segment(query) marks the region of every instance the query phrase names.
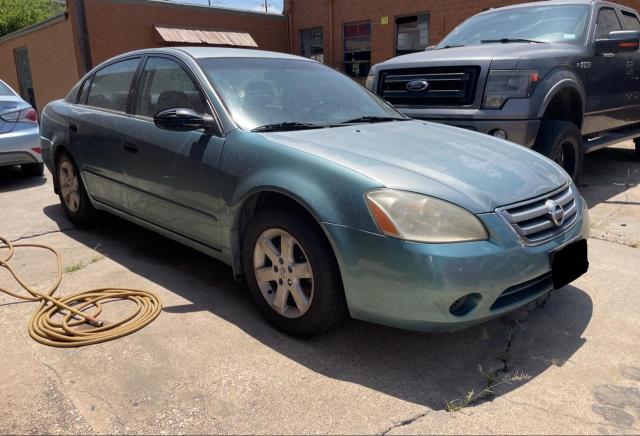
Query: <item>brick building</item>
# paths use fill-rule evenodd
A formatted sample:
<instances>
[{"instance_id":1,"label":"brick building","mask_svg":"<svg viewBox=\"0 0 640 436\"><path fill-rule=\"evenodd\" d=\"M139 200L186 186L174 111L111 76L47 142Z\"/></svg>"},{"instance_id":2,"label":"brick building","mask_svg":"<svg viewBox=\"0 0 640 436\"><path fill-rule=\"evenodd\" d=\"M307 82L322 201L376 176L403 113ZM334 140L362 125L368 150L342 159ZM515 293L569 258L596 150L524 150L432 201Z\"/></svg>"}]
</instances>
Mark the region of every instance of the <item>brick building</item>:
<instances>
[{"instance_id":1,"label":"brick building","mask_svg":"<svg viewBox=\"0 0 640 436\"><path fill-rule=\"evenodd\" d=\"M284 0L284 14L270 14L204 6L179 4L155 0L67 0L67 13L6 36L0 39L0 77L39 108L54 99L62 97L85 72L102 61L120 53L140 48L159 46L201 44L216 46L236 46L288 52L314 58L356 77L365 77L371 65L397 55L421 50L439 41L463 20L485 9L519 3L526 0ZM623 4L640 9L640 0L617 0Z\"/></svg>"}]
</instances>

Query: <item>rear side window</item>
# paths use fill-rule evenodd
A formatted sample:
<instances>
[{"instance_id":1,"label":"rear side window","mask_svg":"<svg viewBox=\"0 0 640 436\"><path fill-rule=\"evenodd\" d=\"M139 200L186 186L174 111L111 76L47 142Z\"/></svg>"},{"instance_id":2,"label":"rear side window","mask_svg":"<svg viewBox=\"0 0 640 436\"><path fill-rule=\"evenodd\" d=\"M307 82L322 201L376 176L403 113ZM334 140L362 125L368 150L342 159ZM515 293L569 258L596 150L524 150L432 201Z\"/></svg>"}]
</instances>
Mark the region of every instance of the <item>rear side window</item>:
<instances>
[{"instance_id":1,"label":"rear side window","mask_svg":"<svg viewBox=\"0 0 640 436\"><path fill-rule=\"evenodd\" d=\"M82 84L82 88L80 89L77 101L78 104L86 104L87 100L88 92L91 84L92 78L89 78Z\"/></svg>"},{"instance_id":2,"label":"rear side window","mask_svg":"<svg viewBox=\"0 0 640 436\"><path fill-rule=\"evenodd\" d=\"M602 8L599 12L597 21L596 30L596 39L606 39L610 32L622 30L620 23L616 14L615 10L611 8Z\"/></svg>"},{"instance_id":3,"label":"rear side window","mask_svg":"<svg viewBox=\"0 0 640 436\"><path fill-rule=\"evenodd\" d=\"M99 108L117 111L121 112L125 112L131 85L137 69L140 59L136 58L118 62L101 69L95 73L88 92L87 105Z\"/></svg>"},{"instance_id":4,"label":"rear side window","mask_svg":"<svg viewBox=\"0 0 640 436\"><path fill-rule=\"evenodd\" d=\"M0 96L13 96L15 95L8 86L1 82L0 83Z\"/></svg>"},{"instance_id":5,"label":"rear side window","mask_svg":"<svg viewBox=\"0 0 640 436\"><path fill-rule=\"evenodd\" d=\"M171 108L189 108L199 113L207 113L205 103L199 89L180 64L167 58L151 57L146 63L140 84L140 88L137 99L135 113L147 117L153 117L160 111Z\"/></svg>"},{"instance_id":6,"label":"rear side window","mask_svg":"<svg viewBox=\"0 0 640 436\"><path fill-rule=\"evenodd\" d=\"M633 30L640 31L640 21L636 15L629 12L623 11L622 12L625 30Z\"/></svg>"}]
</instances>

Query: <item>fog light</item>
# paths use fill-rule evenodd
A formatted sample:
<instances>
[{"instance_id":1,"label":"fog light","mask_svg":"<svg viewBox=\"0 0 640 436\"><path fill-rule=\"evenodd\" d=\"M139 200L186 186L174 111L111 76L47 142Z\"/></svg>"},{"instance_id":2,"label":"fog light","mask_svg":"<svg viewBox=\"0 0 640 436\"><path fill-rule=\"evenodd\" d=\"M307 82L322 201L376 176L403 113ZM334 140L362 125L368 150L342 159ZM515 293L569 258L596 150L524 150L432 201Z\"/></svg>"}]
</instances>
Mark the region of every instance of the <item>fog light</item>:
<instances>
[{"instance_id":1,"label":"fog light","mask_svg":"<svg viewBox=\"0 0 640 436\"><path fill-rule=\"evenodd\" d=\"M489 133L493 136L497 138L505 140L507 139L507 132L501 129L496 129Z\"/></svg>"},{"instance_id":2,"label":"fog light","mask_svg":"<svg viewBox=\"0 0 640 436\"><path fill-rule=\"evenodd\" d=\"M451 305L449 309L450 313L456 316L462 316L466 315L476 308L481 299L481 295L477 293L473 293L464 296L454 301Z\"/></svg>"}]
</instances>

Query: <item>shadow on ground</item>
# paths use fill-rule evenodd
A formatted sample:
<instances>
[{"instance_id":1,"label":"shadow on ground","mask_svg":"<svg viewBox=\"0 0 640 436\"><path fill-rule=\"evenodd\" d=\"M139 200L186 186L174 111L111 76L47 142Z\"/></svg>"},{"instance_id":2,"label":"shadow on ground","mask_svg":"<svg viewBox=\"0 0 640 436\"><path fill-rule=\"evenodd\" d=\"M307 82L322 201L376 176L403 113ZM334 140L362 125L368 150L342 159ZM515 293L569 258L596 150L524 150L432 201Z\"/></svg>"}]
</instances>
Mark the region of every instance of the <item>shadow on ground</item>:
<instances>
[{"instance_id":1,"label":"shadow on ground","mask_svg":"<svg viewBox=\"0 0 640 436\"><path fill-rule=\"evenodd\" d=\"M0 167L0 193L10 192L33 187L40 186L46 183L47 179L43 176L35 177L27 177L23 176L19 166L10 166L8 167Z\"/></svg>"},{"instance_id":2,"label":"shadow on ground","mask_svg":"<svg viewBox=\"0 0 640 436\"><path fill-rule=\"evenodd\" d=\"M303 341L281 334L264 321L254 307L245 285L233 280L230 268L196 251L112 216L101 216L99 223L89 229L73 229L66 234L89 248L99 246L102 254L132 271L190 301L187 305L165 307L165 312L182 313L206 311L235 325L249 335L275 351L324 376L353 383L408 401L435 409L443 409L448 401L464 397L468 391L482 389L486 381L479 368L487 372L505 369L525 373L534 378L553 365L563 365L585 343L582 334L591 319L593 302L585 292L570 286L555 292L544 307L519 314L519 324L503 318L461 332L448 334L427 334L398 330L351 320L340 326L336 331L311 340ZM62 228L71 226L57 205L45 207L44 212ZM501 395L527 382L501 386L495 395Z\"/></svg>"},{"instance_id":3,"label":"shadow on ground","mask_svg":"<svg viewBox=\"0 0 640 436\"><path fill-rule=\"evenodd\" d=\"M610 199L632 187L640 183L640 160L635 157L635 152L632 148L616 147L608 147L589 154L585 156L582 174L579 185L579 190L587 201L589 209L601 203L612 204L636 204L628 202L620 202Z\"/></svg>"}]
</instances>

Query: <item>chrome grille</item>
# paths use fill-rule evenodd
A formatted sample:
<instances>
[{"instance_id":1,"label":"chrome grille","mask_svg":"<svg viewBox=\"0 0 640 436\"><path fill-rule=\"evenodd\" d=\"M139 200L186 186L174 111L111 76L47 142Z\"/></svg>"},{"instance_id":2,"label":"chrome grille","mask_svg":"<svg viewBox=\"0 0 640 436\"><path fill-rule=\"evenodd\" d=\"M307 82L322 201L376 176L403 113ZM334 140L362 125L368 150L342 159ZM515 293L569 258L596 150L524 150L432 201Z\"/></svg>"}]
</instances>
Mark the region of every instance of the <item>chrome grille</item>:
<instances>
[{"instance_id":1,"label":"chrome grille","mask_svg":"<svg viewBox=\"0 0 640 436\"><path fill-rule=\"evenodd\" d=\"M464 106L473 104L480 68L473 66L463 66L461 67L434 67L390 70L381 72L381 76L379 94L392 105L405 106ZM406 88L409 83L417 80L423 80L428 82L428 88L421 91L412 91Z\"/></svg>"},{"instance_id":2,"label":"chrome grille","mask_svg":"<svg viewBox=\"0 0 640 436\"><path fill-rule=\"evenodd\" d=\"M495 211L509 224L527 245L535 245L543 243L569 230L576 223L578 216L578 195L571 184L538 198L513 205L500 208ZM554 202L561 207L564 212L562 221L558 223L554 222L550 208L550 202Z\"/></svg>"}]
</instances>

